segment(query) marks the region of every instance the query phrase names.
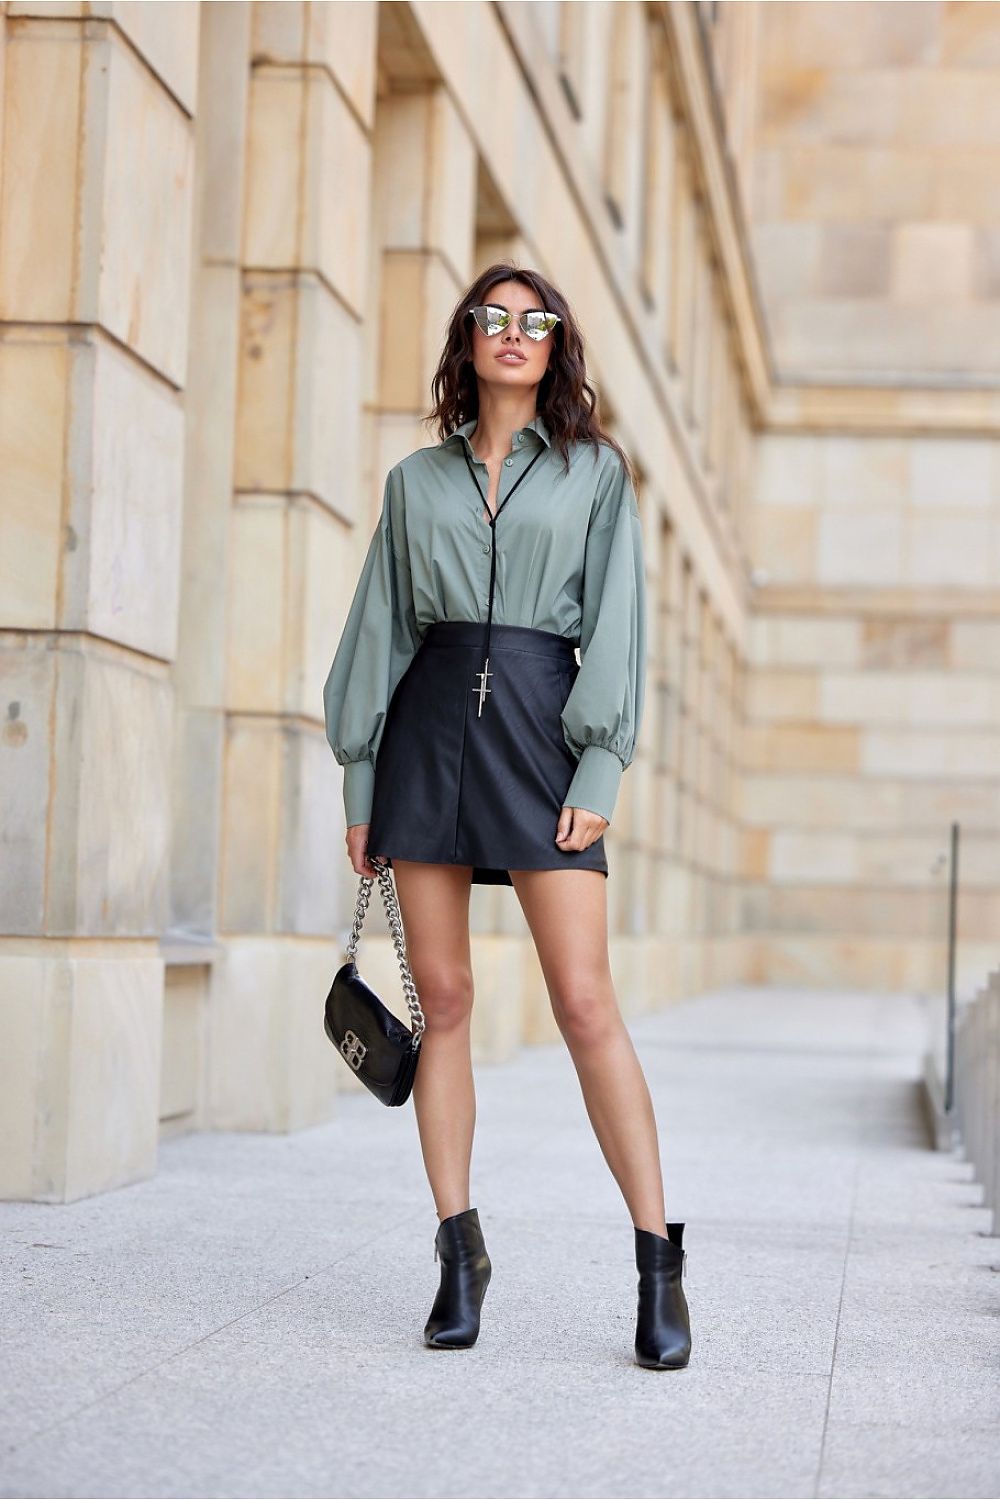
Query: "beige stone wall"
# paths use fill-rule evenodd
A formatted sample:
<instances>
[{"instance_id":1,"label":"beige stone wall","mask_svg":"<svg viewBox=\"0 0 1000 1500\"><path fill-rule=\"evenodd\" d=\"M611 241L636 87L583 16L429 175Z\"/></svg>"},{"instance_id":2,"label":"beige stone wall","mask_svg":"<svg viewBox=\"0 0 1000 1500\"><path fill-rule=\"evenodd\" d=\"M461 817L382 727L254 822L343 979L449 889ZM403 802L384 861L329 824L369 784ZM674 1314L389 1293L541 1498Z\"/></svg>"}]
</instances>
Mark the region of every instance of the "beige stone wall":
<instances>
[{"instance_id":1,"label":"beige stone wall","mask_svg":"<svg viewBox=\"0 0 1000 1500\"><path fill-rule=\"evenodd\" d=\"M998 509L990 391L961 388L962 406L910 388L856 386L835 403L821 384L776 382L758 285L776 280L750 222L769 34L755 5L337 3L24 3L3 6L0 67L0 662L4 678L0 813L4 855L0 970L0 1195L65 1200L152 1173L161 1136L197 1127L286 1130L328 1118L354 1080L323 1037L319 1012L350 924L357 884L344 853L340 774L325 740L320 697L391 463L436 436L421 425L446 317L459 290L489 261L508 254L557 278L582 320L605 419L638 464L651 615L646 720L608 838L613 967L626 1016L726 980L793 976L899 986L936 982L935 875L923 874L952 815L974 823L964 917L970 967L996 928ZM511 889L474 891L477 1061L557 1035L533 947ZM376 896L362 939L363 968L377 987L398 994L395 958Z\"/></svg>"},{"instance_id":2,"label":"beige stone wall","mask_svg":"<svg viewBox=\"0 0 1000 1500\"><path fill-rule=\"evenodd\" d=\"M988 384L995 386L1000 329L1000 9L995 2L941 5L903 0L817 0L813 3L722 4L717 24L724 85L771 351L781 379ZM746 68L724 67L736 51L746 57L745 34L753 29L756 100L746 109Z\"/></svg>"},{"instance_id":3,"label":"beige stone wall","mask_svg":"<svg viewBox=\"0 0 1000 1500\"><path fill-rule=\"evenodd\" d=\"M742 807L747 864L746 927L758 935L752 972L774 978L844 974L877 987L939 989L944 972L946 854L951 820L961 823L959 984L969 992L995 957L1000 918L1000 456L992 438L828 434L764 434L758 445L753 490L752 549L759 580L751 629Z\"/></svg>"},{"instance_id":4,"label":"beige stone wall","mask_svg":"<svg viewBox=\"0 0 1000 1500\"><path fill-rule=\"evenodd\" d=\"M5 683L3 933L0 949L3 1195L69 1199L155 1171L157 1136L195 1127L289 1129L327 1117L351 1079L320 1032L320 1007L349 925L357 883L344 854L339 778L321 723L321 691L391 462L434 435L420 426L446 315L459 289L489 260L508 253L557 277L582 318L607 419L639 465L652 611L649 716L609 839L614 970L628 1015L739 971L735 753L745 647L743 511L752 427L681 97L669 28L639 5L109 4L16 3L3 7L0 223L0 370L4 545L0 550L0 642ZM501 1060L522 1043L556 1036L536 957L512 891L475 891L476 1058ZM399 982L377 901L365 928L365 971L390 993Z\"/></svg>"},{"instance_id":5,"label":"beige stone wall","mask_svg":"<svg viewBox=\"0 0 1000 1500\"><path fill-rule=\"evenodd\" d=\"M742 802L749 974L756 977L830 979L941 992L945 982L947 852L952 820L961 825L958 987L970 994L996 960L1000 905L1000 460L995 349L999 301L992 271L998 222L992 120L1000 30L1000 5L788 4L699 6L699 17L759 299L757 318L741 318L742 342L767 354L755 390L762 429L755 447L748 533L753 566Z\"/></svg>"},{"instance_id":6,"label":"beige stone wall","mask_svg":"<svg viewBox=\"0 0 1000 1500\"><path fill-rule=\"evenodd\" d=\"M160 939L168 924L174 661L178 630L189 283L198 11L124 6L116 19L88 19L73 5L9 4L3 14L0 210L0 473L2 477L0 593L4 736L2 741L3 941L0 951L0 1191L9 1197L68 1198L148 1174L155 1166L164 979Z\"/></svg>"}]
</instances>

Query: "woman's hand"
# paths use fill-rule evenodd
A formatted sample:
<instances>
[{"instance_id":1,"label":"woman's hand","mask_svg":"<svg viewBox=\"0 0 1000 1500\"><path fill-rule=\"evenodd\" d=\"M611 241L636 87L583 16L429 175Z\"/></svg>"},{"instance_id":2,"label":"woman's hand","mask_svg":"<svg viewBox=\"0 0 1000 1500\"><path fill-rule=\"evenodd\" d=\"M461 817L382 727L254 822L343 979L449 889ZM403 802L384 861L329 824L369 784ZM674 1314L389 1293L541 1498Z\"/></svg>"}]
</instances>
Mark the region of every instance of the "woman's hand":
<instances>
[{"instance_id":1,"label":"woman's hand","mask_svg":"<svg viewBox=\"0 0 1000 1500\"><path fill-rule=\"evenodd\" d=\"M377 871L368 858L367 849L369 823L349 825L346 834L347 851L356 875L377 878Z\"/></svg>"},{"instance_id":2,"label":"woman's hand","mask_svg":"<svg viewBox=\"0 0 1000 1500\"><path fill-rule=\"evenodd\" d=\"M563 807L557 825L556 844L564 850L580 851L586 848L604 833L611 824L602 816L584 808Z\"/></svg>"}]
</instances>

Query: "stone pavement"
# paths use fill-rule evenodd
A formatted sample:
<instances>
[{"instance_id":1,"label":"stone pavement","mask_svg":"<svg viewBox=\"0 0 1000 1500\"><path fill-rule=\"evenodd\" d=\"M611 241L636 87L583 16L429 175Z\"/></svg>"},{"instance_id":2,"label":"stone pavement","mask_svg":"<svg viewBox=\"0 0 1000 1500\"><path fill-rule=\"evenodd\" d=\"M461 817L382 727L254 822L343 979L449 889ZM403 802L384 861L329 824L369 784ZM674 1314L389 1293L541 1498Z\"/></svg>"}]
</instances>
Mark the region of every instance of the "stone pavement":
<instances>
[{"instance_id":1,"label":"stone pavement","mask_svg":"<svg viewBox=\"0 0 1000 1500\"><path fill-rule=\"evenodd\" d=\"M882 995L747 987L715 992L629 1022L658 1107L669 1218L684 1219L694 1351L685 1371L641 1371L631 1360L636 1281L631 1224L592 1134L563 1044L526 1050L510 1065L477 1067L478 1127L472 1185L495 1269L473 1351L428 1351L420 1336L437 1281L433 1208L423 1175L412 1107L389 1111L359 1091L340 1096L336 1121L293 1136L191 1135L162 1145L157 1179L66 1206L0 1204L4 1251L0 1494L7 1496L1000 1496L1000 1241L990 1238L980 1188L960 1154L928 1150L918 1094L924 1036L919 1002Z\"/></svg>"}]
</instances>

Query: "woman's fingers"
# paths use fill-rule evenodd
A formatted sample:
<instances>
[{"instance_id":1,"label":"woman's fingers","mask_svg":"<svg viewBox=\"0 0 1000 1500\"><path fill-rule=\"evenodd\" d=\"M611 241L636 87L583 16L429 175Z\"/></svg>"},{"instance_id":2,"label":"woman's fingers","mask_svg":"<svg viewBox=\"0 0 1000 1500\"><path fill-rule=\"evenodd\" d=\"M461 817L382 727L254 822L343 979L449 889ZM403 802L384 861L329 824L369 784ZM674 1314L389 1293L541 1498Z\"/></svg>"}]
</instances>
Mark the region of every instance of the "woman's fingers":
<instances>
[{"instance_id":1,"label":"woman's fingers","mask_svg":"<svg viewBox=\"0 0 1000 1500\"><path fill-rule=\"evenodd\" d=\"M587 809L564 807L561 811L557 826L556 841L560 848L579 852L586 848L598 838L610 824L604 817Z\"/></svg>"},{"instance_id":2,"label":"woman's fingers","mask_svg":"<svg viewBox=\"0 0 1000 1500\"><path fill-rule=\"evenodd\" d=\"M374 877L377 873L374 866L369 861L367 848L369 823L349 825L346 835L347 850L354 872L360 876Z\"/></svg>"}]
</instances>

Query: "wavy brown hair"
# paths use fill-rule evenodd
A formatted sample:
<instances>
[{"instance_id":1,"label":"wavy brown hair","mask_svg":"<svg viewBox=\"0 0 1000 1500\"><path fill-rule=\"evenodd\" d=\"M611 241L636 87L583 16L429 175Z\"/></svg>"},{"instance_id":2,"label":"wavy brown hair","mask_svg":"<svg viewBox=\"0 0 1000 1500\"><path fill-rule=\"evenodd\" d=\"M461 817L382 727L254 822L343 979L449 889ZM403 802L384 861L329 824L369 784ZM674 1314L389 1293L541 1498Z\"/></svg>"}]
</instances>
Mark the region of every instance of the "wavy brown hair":
<instances>
[{"instance_id":1,"label":"wavy brown hair","mask_svg":"<svg viewBox=\"0 0 1000 1500\"><path fill-rule=\"evenodd\" d=\"M450 315L444 347L432 382L433 408L424 421L437 424L438 439L442 440L464 422L479 415L478 379L472 361L471 308L488 302L493 286L512 279L532 289L542 307L560 317L550 337L555 340L556 349L537 388L536 411L543 419L553 443L569 469L568 446L573 440L592 444L597 457L600 442L606 443L619 455L634 487L636 476L625 451L601 426L596 392L587 379L582 333L566 299L546 277L511 261L493 263L474 280L459 299Z\"/></svg>"}]
</instances>

